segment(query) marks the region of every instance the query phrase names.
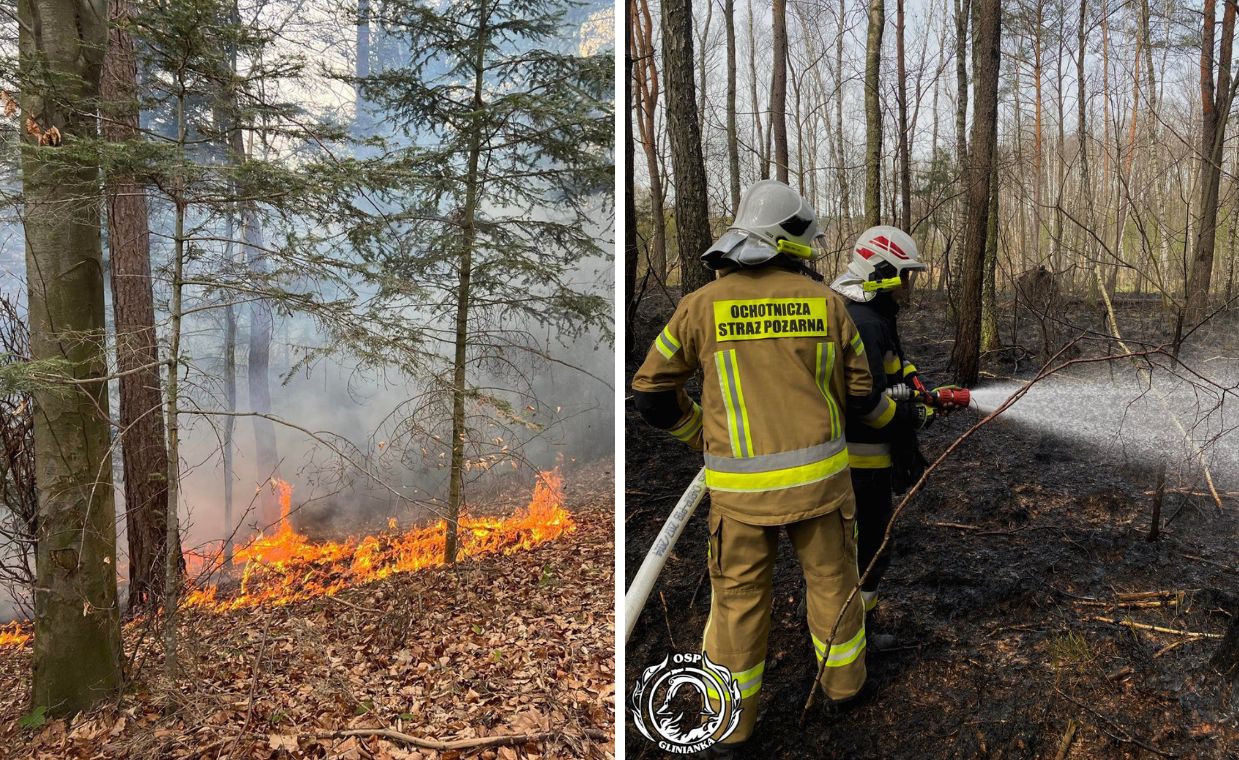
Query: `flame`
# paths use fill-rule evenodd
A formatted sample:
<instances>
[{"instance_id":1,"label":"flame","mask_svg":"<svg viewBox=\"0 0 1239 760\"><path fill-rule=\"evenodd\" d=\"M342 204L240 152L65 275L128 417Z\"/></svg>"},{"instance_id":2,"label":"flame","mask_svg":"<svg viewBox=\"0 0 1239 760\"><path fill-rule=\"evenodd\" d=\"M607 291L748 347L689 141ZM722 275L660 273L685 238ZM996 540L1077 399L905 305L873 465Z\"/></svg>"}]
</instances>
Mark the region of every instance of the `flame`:
<instances>
[{"instance_id":1,"label":"flame","mask_svg":"<svg viewBox=\"0 0 1239 760\"><path fill-rule=\"evenodd\" d=\"M271 535L260 535L234 552L233 563L242 567L239 593L220 599L218 587L211 585L189 591L184 601L185 606L224 611L264 605L279 606L306 599L335 594L347 587L442 564L446 535L446 521L397 533L395 519L389 520L387 532L341 541L313 542L295 530L290 521L292 486L283 480L274 480L282 511L279 525ZM458 522L459 559L492 554L510 554L559 537L576 530L571 515L563 508L562 475L556 470L539 473L530 505L505 518L471 517L462 515Z\"/></svg>"},{"instance_id":2,"label":"flame","mask_svg":"<svg viewBox=\"0 0 1239 760\"><path fill-rule=\"evenodd\" d=\"M8 625L0 626L0 647L23 647L31 638L31 634L23 630L21 624L16 621Z\"/></svg>"}]
</instances>

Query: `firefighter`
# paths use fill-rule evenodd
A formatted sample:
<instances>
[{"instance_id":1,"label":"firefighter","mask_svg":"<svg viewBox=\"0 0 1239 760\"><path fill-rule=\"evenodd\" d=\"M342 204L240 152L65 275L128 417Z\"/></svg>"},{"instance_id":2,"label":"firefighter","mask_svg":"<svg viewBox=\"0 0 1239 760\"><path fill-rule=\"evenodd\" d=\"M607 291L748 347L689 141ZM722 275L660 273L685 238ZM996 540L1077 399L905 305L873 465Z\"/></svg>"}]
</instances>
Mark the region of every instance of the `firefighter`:
<instances>
[{"instance_id":1,"label":"firefighter","mask_svg":"<svg viewBox=\"0 0 1239 760\"><path fill-rule=\"evenodd\" d=\"M711 748L712 756L728 756L752 734L765 667L772 600L772 574L779 534L786 529L806 578L808 623L819 663L827 660L820 686L831 700L844 701L856 695L866 678L864 612L858 595L847 608L833 643L826 644L835 620L857 580L853 497L844 432L847 417L870 415L882 399L872 387L864 346L839 296L805 274L817 228L813 210L790 186L766 179L746 189L733 226L701 256L720 277L682 299L631 382L637 408L645 421L704 453L706 484L710 493L708 560L712 591L710 613L703 636L703 653L732 671L742 695L740 723L724 743ZM703 376L700 404L686 395L684 384L700 368Z\"/></svg>"},{"instance_id":2,"label":"firefighter","mask_svg":"<svg viewBox=\"0 0 1239 760\"><path fill-rule=\"evenodd\" d=\"M913 272L925 269L912 237L893 226L875 226L862 233L854 245L848 270L830 285L846 299L848 313L861 337L876 392L882 392L895 385L919 385L918 369L905 355L898 332L897 315L911 288ZM857 505L859 567L862 573L876 554L892 516L892 492L902 493L922 475L925 463L917 445L916 432L934 422L935 409L928 405L910 401L897 403L884 396L882 402L868 414L849 416L847 434L852 483ZM877 607L877 588L889 564L890 550L881 554L861 589L867 613ZM879 649L894 637L874 636L871 642Z\"/></svg>"}]
</instances>

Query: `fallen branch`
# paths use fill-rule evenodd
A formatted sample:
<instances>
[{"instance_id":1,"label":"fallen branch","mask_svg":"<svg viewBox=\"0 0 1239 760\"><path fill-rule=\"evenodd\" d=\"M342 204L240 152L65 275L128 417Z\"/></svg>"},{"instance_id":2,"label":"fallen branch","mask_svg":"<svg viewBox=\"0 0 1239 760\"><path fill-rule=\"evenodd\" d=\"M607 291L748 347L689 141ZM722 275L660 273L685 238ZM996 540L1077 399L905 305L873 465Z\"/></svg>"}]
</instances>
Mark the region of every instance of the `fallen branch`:
<instances>
[{"instance_id":1,"label":"fallen branch","mask_svg":"<svg viewBox=\"0 0 1239 760\"><path fill-rule=\"evenodd\" d=\"M313 734L308 736L318 739L327 739L357 737L378 737L426 749L441 751L458 750L485 747L510 746L570 736L561 731L556 731L473 738L447 741L422 738L390 729L351 729ZM587 729L583 732L586 737L605 742L609 738L605 732L595 729Z\"/></svg>"},{"instance_id":2,"label":"fallen branch","mask_svg":"<svg viewBox=\"0 0 1239 760\"><path fill-rule=\"evenodd\" d=\"M1219 639L1223 638L1223 634L1189 631L1139 623L1128 620L1115 620L1094 615L1090 620L1124 626L1135 629L1155 631L1155 632L1185 636L1195 638L1208 638Z\"/></svg>"},{"instance_id":3,"label":"fallen branch","mask_svg":"<svg viewBox=\"0 0 1239 760\"><path fill-rule=\"evenodd\" d=\"M1055 692L1074 704L1092 715L1104 724L1100 728L1108 735L1121 742L1133 744L1155 754L1165 757L1178 757L1178 755L1158 749L1132 736L1118 723L1077 700L1055 687ZM1110 726L1109 730L1104 726Z\"/></svg>"},{"instance_id":4,"label":"fallen branch","mask_svg":"<svg viewBox=\"0 0 1239 760\"><path fill-rule=\"evenodd\" d=\"M1078 722L1074 719L1069 719L1066 730L1059 744L1057 752L1055 756L1055 760L1063 760L1065 759L1073 741L1078 727Z\"/></svg>"}]
</instances>

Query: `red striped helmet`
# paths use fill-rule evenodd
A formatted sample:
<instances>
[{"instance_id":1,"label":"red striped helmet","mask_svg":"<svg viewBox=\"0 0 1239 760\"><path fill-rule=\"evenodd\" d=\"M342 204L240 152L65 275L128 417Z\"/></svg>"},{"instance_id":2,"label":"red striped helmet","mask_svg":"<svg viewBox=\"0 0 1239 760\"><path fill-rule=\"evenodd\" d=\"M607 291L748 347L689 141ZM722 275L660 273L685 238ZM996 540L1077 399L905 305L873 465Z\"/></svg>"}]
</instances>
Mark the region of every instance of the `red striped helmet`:
<instances>
[{"instance_id":1,"label":"red striped helmet","mask_svg":"<svg viewBox=\"0 0 1239 760\"><path fill-rule=\"evenodd\" d=\"M865 291L889 290L899 286L902 272L923 270L927 267L920 259L916 244L910 235L896 227L881 225L866 229L858 238L853 248L849 271L863 281Z\"/></svg>"}]
</instances>

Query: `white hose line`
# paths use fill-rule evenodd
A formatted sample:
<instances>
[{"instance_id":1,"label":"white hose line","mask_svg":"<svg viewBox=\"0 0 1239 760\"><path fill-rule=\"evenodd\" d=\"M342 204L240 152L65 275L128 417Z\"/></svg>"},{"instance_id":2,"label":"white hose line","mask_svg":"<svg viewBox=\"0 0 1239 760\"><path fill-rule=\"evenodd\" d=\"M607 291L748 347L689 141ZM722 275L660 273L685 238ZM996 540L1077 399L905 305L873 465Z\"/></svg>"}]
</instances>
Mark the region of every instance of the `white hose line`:
<instances>
[{"instance_id":1,"label":"white hose line","mask_svg":"<svg viewBox=\"0 0 1239 760\"><path fill-rule=\"evenodd\" d=\"M626 626L625 642L626 644L651 592L654 583L661 572L671 551L683 532L690 518L703 499L705 492L705 471L702 467L675 506L663 526L652 547L644 559L625 596L625 620Z\"/></svg>"}]
</instances>

